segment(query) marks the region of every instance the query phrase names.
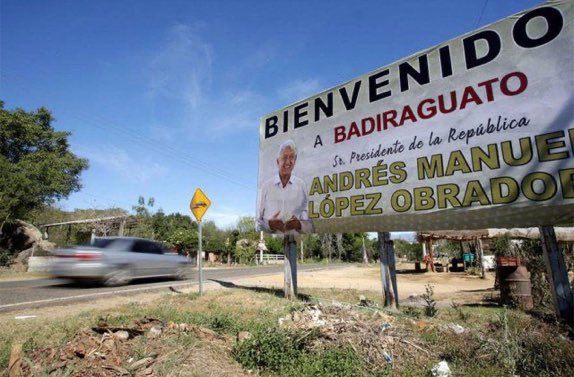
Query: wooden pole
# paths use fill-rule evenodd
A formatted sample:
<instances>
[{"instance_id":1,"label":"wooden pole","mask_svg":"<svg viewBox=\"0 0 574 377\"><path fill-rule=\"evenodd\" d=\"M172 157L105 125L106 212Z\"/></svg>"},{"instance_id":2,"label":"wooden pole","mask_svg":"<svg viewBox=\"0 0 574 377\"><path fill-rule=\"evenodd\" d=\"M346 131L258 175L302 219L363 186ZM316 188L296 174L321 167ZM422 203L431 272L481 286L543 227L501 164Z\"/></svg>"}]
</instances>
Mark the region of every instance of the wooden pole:
<instances>
[{"instance_id":1,"label":"wooden pole","mask_svg":"<svg viewBox=\"0 0 574 377\"><path fill-rule=\"evenodd\" d=\"M562 253L559 248L553 226L540 226L539 228L544 254L544 258L546 263L547 275L552 293L556 315L574 329L574 300L568 279L567 271Z\"/></svg>"},{"instance_id":2,"label":"wooden pole","mask_svg":"<svg viewBox=\"0 0 574 377\"><path fill-rule=\"evenodd\" d=\"M297 292L297 262L296 243L294 235L285 235L284 238L284 289L285 298L292 299L296 298Z\"/></svg>"},{"instance_id":3,"label":"wooden pole","mask_svg":"<svg viewBox=\"0 0 574 377\"><path fill-rule=\"evenodd\" d=\"M384 299L384 306L387 307L396 308L394 287L396 287L396 282L392 284L392 275L389 263L389 256L392 245L389 232L378 232L379 250L379 256L381 277Z\"/></svg>"},{"instance_id":4,"label":"wooden pole","mask_svg":"<svg viewBox=\"0 0 574 377\"><path fill-rule=\"evenodd\" d=\"M395 304L393 307L399 307L399 299L397 282L396 273L396 264L395 259L394 242L391 240L389 240L388 251L388 261L391 281L392 285ZM390 233L389 236L390 238Z\"/></svg>"}]
</instances>

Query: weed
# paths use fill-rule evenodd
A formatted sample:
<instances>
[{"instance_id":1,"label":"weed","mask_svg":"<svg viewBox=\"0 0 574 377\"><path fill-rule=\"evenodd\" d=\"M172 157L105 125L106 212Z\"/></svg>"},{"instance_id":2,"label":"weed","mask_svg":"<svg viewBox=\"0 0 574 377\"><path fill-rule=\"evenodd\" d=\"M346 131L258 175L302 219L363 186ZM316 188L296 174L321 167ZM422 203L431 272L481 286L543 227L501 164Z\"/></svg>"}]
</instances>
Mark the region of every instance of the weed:
<instances>
[{"instance_id":1,"label":"weed","mask_svg":"<svg viewBox=\"0 0 574 377\"><path fill-rule=\"evenodd\" d=\"M229 313L216 312L206 317L205 320L205 325L215 331L221 333L226 333L235 334L240 330L241 325L233 315Z\"/></svg>"},{"instance_id":2,"label":"weed","mask_svg":"<svg viewBox=\"0 0 574 377\"><path fill-rule=\"evenodd\" d=\"M432 329L423 332L419 335L424 342L434 346L435 345L437 345L441 343L443 339L442 334L436 329Z\"/></svg>"},{"instance_id":3,"label":"weed","mask_svg":"<svg viewBox=\"0 0 574 377\"><path fill-rule=\"evenodd\" d=\"M297 342L298 334L281 330L277 328L267 328L254 334L253 337L235 345L232 352L235 359L246 369L256 369L262 371L266 371L279 372L284 369L288 369L290 363L294 363L301 357L300 349L305 345Z\"/></svg>"},{"instance_id":4,"label":"weed","mask_svg":"<svg viewBox=\"0 0 574 377\"><path fill-rule=\"evenodd\" d=\"M9 266L11 261L11 257L9 253L6 251L2 251L4 250L0 251L0 266Z\"/></svg>"},{"instance_id":5,"label":"weed","mask_svg":"<svg viewBox=\"0 0 574 377\"><path fill-rule=\"evenodd\" d=\"M512 375L515 374L518 350L518 346L515 340L515 337L509 325L508 312L505 307L499 314L498 319L503 337L500 349L502 361L505 367L509 370Z\"/></svg>"},{"instance_id":6,"label":"weed","mask_svg":"<svg viewBox=\"0 0 574 377\"><path fill-rule=\"evenodd\" d=\"M412 306L401 306L400 309L402 313L409 317L419 319L421 315L421 311L419 308Z\"/></svg>"},{"instance_id":7,"label":"weed","mask_svg":"<svg viewBox=\"0 0 574 377\"><path fill-rule=\"evenodd\" d=\"M461 304L457 303L453 301L451 304L452 308L454 309L458 316L460 320L466 321L468 320L470 316L467 312L463 310Z\"/></svg>"},{"instance_id":8,"label":"weed","mask_svg":"<svg viewBox=\"0 0 574 377\"><path fill-rule=\"evenodd\" d=\"M334 376L369 376L365 363L350 346L340 348L334 349L330 349L317 353L306 353L300 358L298 363L289 364L289 368L281 370L281 375L296 376L323 376L327 377Z\"/></svg>"},{"instance_id":9,"label":"weed","mask_svg":"<svg viewBox=\"0 0 574 377\"><path fill-rule=\"evenodd\" d=\"M140 341L138 342L134 342L131 349L131 355L134 359L135 360L139 360L144 358L148 355L145 349L145 342Z\"/></svg>"},{"instance_id":10,"label":"weed","mask_svg":"<svg viewBox=\"0 0 574 377\"><path fill-rule=\"evenodd\" d=\"M481 275L481 271L480 267L476 266L471 266L473 267L469 267L466 269L466 273L473 276L479 276Z\"/></svg>"},{"instance_id":11,"label":"weed","mask_svg":"<svg viewBox=\"0 0 574 377\"><path fill-rule=\"evenodd\" d=\"M425 315L429 317L433 317L438 313L438 309L436 306L436 302L433 297L434 293L433 285L427 284L425 286L425 293L421 295L421 296L425 302L425 306L424 309Z\"/></svg>"},{"instance_id":12,"label":"weed","mask_svg":"<svg viewBox=\"0 0 574 377\"><path fill-rule=\"evenodd\" d=\"M39 333L35 332L31 334L31 336L23 343L22 347L23 353L26 354L30 353L39 346L37 342L38 336L38 334Z\"/></svg>"},{"instance_id":13,"label":"weed","mask_svg":"<svg viewBox=\"0 0 574 377\"><path fill-rule=\"evenodd\" d=\"M11 344L10 339L1 339L0 342L0 370L8 370L8 367L11 350Z\"/></svg>"},{"instance_id":14,"label":"weed","mask_svg":"<svg viewBox=\"0 0 574 377\"><path fill-rule=\"evenodd\" d=\"M296 331L289 331L276 328L265 328L258 332L253 337L235 345L232 352L235 359L246 369L256 369L261 373L276 373L283 376L358 376L367 375L366 365L362 358L349 346L332 349L326 349L318 352L311 350L311 344L318 338L318 331L303 333Z\"/></svg>"}]
</instances>

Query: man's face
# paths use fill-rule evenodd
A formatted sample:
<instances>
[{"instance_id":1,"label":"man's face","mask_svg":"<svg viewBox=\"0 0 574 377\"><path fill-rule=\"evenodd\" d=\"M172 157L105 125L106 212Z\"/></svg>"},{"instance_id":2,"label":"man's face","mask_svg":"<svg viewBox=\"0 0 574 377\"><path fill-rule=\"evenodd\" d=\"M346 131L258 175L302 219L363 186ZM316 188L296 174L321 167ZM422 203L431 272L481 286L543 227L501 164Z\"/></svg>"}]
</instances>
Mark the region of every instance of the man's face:
<instances>
[{"instance_id":1,"label":"man's face","mask_svg":"<svg viewBox=\"0 0 574 377\"><path fill-rule=\"evenodd\" d=\"M277 160L279 171L279 176L290 176L292 172L295 165L296 159L296 155L291 147L286 147L281 154L281 155Z\"/></svg>"}]
</instances>

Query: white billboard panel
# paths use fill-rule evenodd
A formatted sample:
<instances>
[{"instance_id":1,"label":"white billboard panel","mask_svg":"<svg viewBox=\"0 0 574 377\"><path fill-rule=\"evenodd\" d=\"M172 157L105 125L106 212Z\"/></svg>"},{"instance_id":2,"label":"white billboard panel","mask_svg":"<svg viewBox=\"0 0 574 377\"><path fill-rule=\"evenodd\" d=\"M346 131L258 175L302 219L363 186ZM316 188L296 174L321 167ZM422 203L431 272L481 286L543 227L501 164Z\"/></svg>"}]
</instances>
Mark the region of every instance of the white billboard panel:
<instances>
[{"instance_id":1,"label":"white billboard panel","mask_svg":"<svg viewBox=\"0 0 574 377\"><path fill-rule=\"evenodd\" d=\"M261 119L257 216L260 229L272 232L319 232L390 231L445 229L469 229L489 227L518 227L572 223L574 216L574 12L572 1L551 1L416 54L268 115Z\"/></svg>"}]
</instances>

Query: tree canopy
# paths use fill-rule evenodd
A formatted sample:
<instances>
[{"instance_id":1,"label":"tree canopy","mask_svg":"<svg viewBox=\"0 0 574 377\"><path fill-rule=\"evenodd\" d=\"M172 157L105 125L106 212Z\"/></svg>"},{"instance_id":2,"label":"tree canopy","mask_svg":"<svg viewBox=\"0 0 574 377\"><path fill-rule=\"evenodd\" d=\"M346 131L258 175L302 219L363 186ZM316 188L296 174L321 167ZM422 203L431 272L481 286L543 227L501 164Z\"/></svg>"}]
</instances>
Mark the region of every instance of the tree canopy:
<instances>
[{"instance_id":1,"label":"tree canopy","mask_svg":"<svg viewBox=\"0 0 574 377\"><path fill-rule=\"evenodd\" d=\"M68 142L69 132L55 130L51 125L54 119L49 111L42 107L35 111L28 112L22 109L8 110L4 109L4 102L0 100L0 177L0 223L18 218L24 218L33 210L66 197L81 188L80 179L81 172L88 168L88 161L78 157L71 152Z\"/></svg>"}]
</instances>

